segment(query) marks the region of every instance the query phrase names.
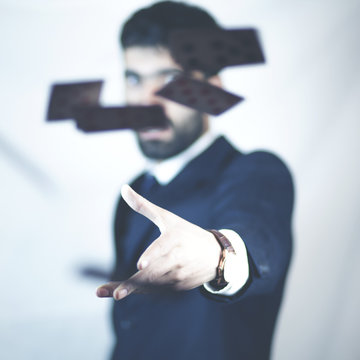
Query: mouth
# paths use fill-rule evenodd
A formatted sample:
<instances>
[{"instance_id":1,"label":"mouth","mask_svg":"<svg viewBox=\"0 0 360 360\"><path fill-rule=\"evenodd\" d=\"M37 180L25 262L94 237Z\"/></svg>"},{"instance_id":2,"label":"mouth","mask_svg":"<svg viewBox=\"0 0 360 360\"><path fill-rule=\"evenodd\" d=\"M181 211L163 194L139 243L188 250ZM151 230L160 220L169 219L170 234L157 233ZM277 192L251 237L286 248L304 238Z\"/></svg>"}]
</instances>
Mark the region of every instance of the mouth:
<instances>
[{"instance_id":1,"label":"mouth","mask_svg":"<svg viewBox=\"0 0 360 360\"><path fill-rule=\"evenodd\" d=\"M137 132L140 139L144 141L166 141L171 139L172 135L172 128L169 124L168 126L159 128L148 128L140 130Z\"/></svg>"}]
</instances>

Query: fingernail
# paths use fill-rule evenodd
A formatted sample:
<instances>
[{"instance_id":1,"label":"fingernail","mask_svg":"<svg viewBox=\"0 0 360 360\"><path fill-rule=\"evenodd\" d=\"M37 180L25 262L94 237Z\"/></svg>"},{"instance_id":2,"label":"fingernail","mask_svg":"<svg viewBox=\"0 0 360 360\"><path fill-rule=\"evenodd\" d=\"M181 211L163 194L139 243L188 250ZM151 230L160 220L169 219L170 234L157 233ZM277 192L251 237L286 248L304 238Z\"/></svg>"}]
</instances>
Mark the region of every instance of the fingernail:
<instances>
[{"instance_id":1,"label":"fingernail","mask_svg":"<svg viewBox=\"0 0 360 360\"><path fill-rule=\"evenodd\" d=\"M107 289L103 288L99 288L98 290L97 288L97 295L100 297L105 297L109 296L109 291Z\"/></svg>"},{"instance_id":2,"label":"fingernail","mask_svg":"<svg viewBox=\"0 0 360 360\"><path fill-rule=\"evenodd\" d=\"M121 291L116 291L115 296L115 300L119 300L123 298L128 295L128 290L124 288L124 289L119 290Z\"/></svg>"},{"instance_id":3,"label":"fingernail","mask_svg":"<svg viewBox=\"0 0 360 360\"><path fill-rule=\"evenodd\" d=\"M145 269L148 265L148 261L146 260L142 260L139 264L139 270L141 270Z\"/></svg>"}]
</instances>

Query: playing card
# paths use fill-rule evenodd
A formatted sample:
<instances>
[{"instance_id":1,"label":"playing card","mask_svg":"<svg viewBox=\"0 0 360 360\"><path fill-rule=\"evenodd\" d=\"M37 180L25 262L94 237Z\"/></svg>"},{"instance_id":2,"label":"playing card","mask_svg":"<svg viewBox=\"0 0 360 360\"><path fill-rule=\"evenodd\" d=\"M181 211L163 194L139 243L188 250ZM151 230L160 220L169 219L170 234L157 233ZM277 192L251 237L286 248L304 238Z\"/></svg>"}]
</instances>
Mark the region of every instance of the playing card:
<instances>
[{"instance_id":1,"label":"playing card","mask_svg":"<svg viewBox=\"0 0 360 360\"><path fill-rule=\"evenodd\" d=\"M163 88L156 92L156 94L163 97L189 107L212 115L219 115L244 99L239 96L226 91L218 87L205 82L193 79L186 76L179 76L164 86Z\"/></svg>"},{"instance_id":2,"label":"playing card","mask_svg":"<svg viewBox=\"0 0 360 360\"><path fill-rule=\"evenodd\" d=\"M125 129L132 129L136 130L154 128L162 128L167 126L168 120L161 106L155 105L153 106L134 106L112 107L89 106L83 107L78 107L74 108L74 117L78 128L86 132L92 132Z\"/></svg>"},{"instance_id":3,"label":"playing card","mask_svg":"<svg viewBox=\"0 0 360 360\"><path fill-rule=\"evenodd\" d=\"M73 119L73 110L74 106L98 105L99 101L100 93L103 83L102 79L96 81L91 81L72 83L53 84L51 89L50 98L47 115L47 121L52 121L68 119Z\"/></svg>"},{"instance_id":4,"label":"playing card","mask_svg":"<svg viewBox=\"0 0 360 360\"><path fill-rule=\"evenodd\" d=\"M222 69L229 66L263 63L265 60L257 34L257 30L250 28L245 29L233 29L229 30L217 29L194 29L178 30L171 33L169 39L169 46L171 53L174 58L186 71L195 70L200 70L211 74L215 74Z\"/></svg>"}]
</instances>

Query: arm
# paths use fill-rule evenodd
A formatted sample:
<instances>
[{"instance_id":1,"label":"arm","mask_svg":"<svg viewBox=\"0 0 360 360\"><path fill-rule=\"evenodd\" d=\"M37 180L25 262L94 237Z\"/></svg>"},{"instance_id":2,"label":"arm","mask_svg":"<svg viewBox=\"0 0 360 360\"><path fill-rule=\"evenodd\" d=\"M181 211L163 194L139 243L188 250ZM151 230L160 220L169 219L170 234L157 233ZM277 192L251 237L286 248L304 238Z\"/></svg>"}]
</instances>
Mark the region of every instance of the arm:
<instances>
[{"instance_id":1,"label":"arm","mask_svg":"<svg viewBox=\"0 0 360 360\"><path fill-rule=\"evenodd\" d=\"M282 192L288 193L288 179L288 174L278 175L286 168L274 157L257 154L249 158L250 166L240 167L243 173L245 168L248 173L239 175L236 162L225 175L227 181L220 181L211 211L213 218L211 222L217 229L225 228L235 230L244 240L248 249L251 275L251 290L256 291L268 291L286 271L289 258L289 242L286 238L286 226L279 226L279 222L284 221L284 225L288 222L280 213L289 214L285 208L288 202L283 200ZM114 282L100 287L97 292L99 296L114 296L117 300L134 292L143 292L161 290L169 288L175 290L189 290L215 278L215 270L219 260L220 248L211 234L199 227L147 201L127 187L122 190L123 197L132 208L147 217L159 227L161 234L143 254L140 258L138 264L139 271L127 280L122 282Z\"/></svg>"},{"instance_id":2,"label":"arm","mask_svg":"<svg viewBox=\"0 0 360 360\"><path fill-rule=\"evenodd\" d=\"M236 161L225 172L212 205L213 209L211 223L218 228L233 229L243 240L247 248L250 272L249 280L245 287L230 300L255 294L265 294L271 292L282 283L287 271L291 255L292 244L291 235L291 218L293 203L293 186L290 174L284 164L276 156L263 152L255 152L241 159L242 163L241 168ZM219 300L219 296L215 297L204 292L204 294Z\"/></svg>"}]
</instances>

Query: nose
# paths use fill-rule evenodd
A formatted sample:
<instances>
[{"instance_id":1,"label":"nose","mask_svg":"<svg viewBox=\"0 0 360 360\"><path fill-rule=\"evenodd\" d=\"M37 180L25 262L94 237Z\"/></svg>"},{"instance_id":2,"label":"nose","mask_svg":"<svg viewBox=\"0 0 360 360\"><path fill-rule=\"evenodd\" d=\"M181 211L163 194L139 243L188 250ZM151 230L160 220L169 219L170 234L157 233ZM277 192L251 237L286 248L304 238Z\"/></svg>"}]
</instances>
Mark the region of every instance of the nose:
<instances>
[{"instance_id":1,"label":"nose","mask_svg":"<svg viewBox=\"0 0 360 360\"><path fill-rule=\"evenodd\" d=\"M156 92L162 88L165 84L164 79L158 76L142 76L140 80L134 84L128 83L125 89L126 99L128 104L137 105L163 105L166 100L156 95Z\"/></svg>"},{"instance_id":2,"label":"nose","mask_svg":"<svg viewBox=\"0 0 360 360\"><path fill-rule=\"evenodd\" d=\"M143 85L141 90L140 99L139 99L142 105L157 105L161 104L161 99L160 97L156 95L156 93L162 86L162 85L156 82L148 80L149 81L145 81Z\"/></svg>"}]
</instances>

